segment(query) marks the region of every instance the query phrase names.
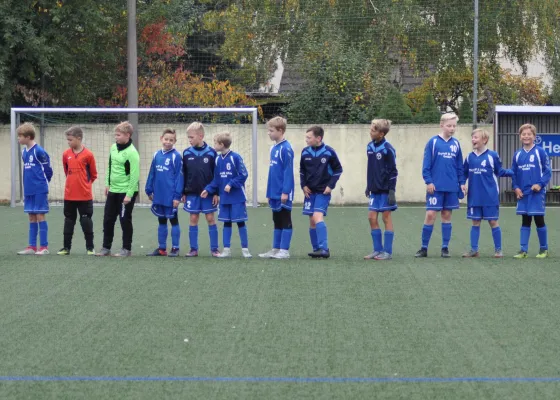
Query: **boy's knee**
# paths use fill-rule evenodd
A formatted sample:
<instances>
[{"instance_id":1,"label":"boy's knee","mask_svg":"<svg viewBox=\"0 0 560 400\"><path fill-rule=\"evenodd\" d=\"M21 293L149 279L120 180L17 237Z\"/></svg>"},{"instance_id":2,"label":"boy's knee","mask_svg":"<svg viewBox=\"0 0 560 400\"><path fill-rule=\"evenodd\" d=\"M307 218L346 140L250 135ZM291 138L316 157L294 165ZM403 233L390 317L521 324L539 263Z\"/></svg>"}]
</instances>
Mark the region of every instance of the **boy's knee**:
<instances>
[{"instance_id":1,"label":"boy's knee","mask_svg":"<svg viewBox=\"0 0 560 400\"><path fill-rule=\"evenodd\" d=\"M209 225L214 225L215 223L215 218L213 213L208 213L210 214L206 214L205 217L208 224Z\"/></svg>"},{"instance_id":2,"label":"boy's knee","mask_svg":"<svg viewBox=\"0 0 560 400\"><path fill-rule=\"evenodd\" d=\"M499 226L499 224L498 220L489 220L489 224L491 228L495 228Z\"/></svg>"},{"instance_id":3,"label":"boy's knee","mask_svg":"<svg viewBox=\"0 0 560 400\"><path fill-rule=\"evenodd\" d=\"M192 226L198 225L199 219L199 214L190 214L189 220L191 225L194 225ZM207 218L208 220L208 217Z\"/></svg>"}]
</instances>

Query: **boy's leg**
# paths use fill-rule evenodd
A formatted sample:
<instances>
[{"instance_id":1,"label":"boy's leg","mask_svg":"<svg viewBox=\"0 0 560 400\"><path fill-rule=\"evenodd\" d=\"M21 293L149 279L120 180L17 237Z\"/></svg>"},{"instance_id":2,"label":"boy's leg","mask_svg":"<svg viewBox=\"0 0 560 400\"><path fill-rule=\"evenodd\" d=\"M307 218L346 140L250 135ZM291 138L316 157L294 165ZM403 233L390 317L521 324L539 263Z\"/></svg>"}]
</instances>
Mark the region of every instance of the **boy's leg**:
<instances>
[{"instance_id":1,"label":"boy's leg","mask_svg":"<svg viewBox=\"0 0 560 400\"><path fill-rule=\"evenodd\" d=\"M213 254L217 253L219 249L218 236L218 231L215 219L214 212L206 214L205 213L206 220L208 224L210 247L211 253Z\"/></svg>"},{"instance_id":2,"label":"boy's leg","mask_svg":"<svg viewBox=\"0 0 560 400\"><path fill-rule=\"evenodd\" d=\"M39 229L39 227L36 214L28 214L29 218L29 247L36 251L37 249L37 237Z\"/></svg>"},{"instance_id":3,"label":"boy's leg","mask_svg":"<svg viewBox=\"0 0 560 400\"><path fill-rule=\"evenodd\" d=\"M89 251L93 251L94 247L94 235L92 215L93 215L93 199L88 201L84 201L78 202L77 208L80 216L80 223L84 236L86 244L86 249Z\"/></svg>"},{"instance_id":4,"label":"boy's leg","mask_svg":"<svg viewBox=\"0 0 560 400\"><path fill-rule=\"evenodd\" d=\"M324 250L328 250L328 234L327 227L324 221L323 211L315 211L313 215L313 219L316 227L318 246L318 248Z\"/></svg>"},{"instance_id":5,"label":"boy's leg","mask_svg":"<svg viewBox=\"0 0 560 400\"><path fill-rule=\"evenodd\" d=\"M292 229L292 225L291 210L284 208L282 208L279 213L280 215L281 232L280 249L283 250L288 251L290 247L293 230Z\"/></svg>"},{"instance_id":6,"label":"boy's leg","mask_svg":"<svg viewBox=\"0 0 560 400\"><path fill-rule=\"evenodd\" d=\"M74 227L77 219L78 207L78 202L69 200L64 200L63 214L64 214L63 241L63 245L64 249L70 250L71 249L73 233L74 233Z\"/></svg>"},{"instance_id":7,"label":"boy's leg","mask_svg":"<svg viewBox=\"0 0 560 400\"><path fill-rule=\"evenodd\" d=\"M280 248L282 237L282 217L280 213L282 211L280 210L276 211L272 211L272 216L274 225L273 236L272 249L275 250L281 249Z\"/></svg>"},{"instance_id":8,"label":"boy's leg","mask_svg":"<svg viewBox=\"0 0 560 400\"><path fill-rule=\"evenodd\" d=\"M451 225L452 210L448 209L443 209L441 213L442 227L442 249L448 249L452 233L452 223Z\"/></svg>"},{"instance_id":9,"label":"boy's leg","mask_svg":"<svg viewBox=\"0 0 560 400\"><path fill-rule=\"evenodd\" d=\"M224 222L223 231L223 247L225 248L229 248L231 247L232 227L232 222L230 221L228 222Z\"/></svg>"},{"instance_id":10,"label":"boy's leg","mask_svg":"<svg viewBox=\"0 0 560 400\"><path fill-rule=\"evenodd\" d=\"M246 224L244 221L240 221L242 222L237 222L238 229L240 238L241 244L242 249L247 249L248 247L248 232Z\"/></svg>"},{"instance_id":11,"label":"boy's leg","mask_svg":"<svg viewBox=\"0 0 560 400\"><path fill-rule=\"evenodd\" d=\"M471 250L478 253L479 247L480 232L481 220L478 220L480 219L474 220L473 218L472 223L470 235L471 249Z\"/></svg>"},{"instance_id":12,"label":"boy's leg","mask_svg":"<svg viewBox=\"0 0 560 400\"><path fill-rule=\"evenodd\" d=\"M158 249L164 251L168 250L167 249L167 243L168 229L167 218L165 217L158 217Z\"/></svg>"},{"instance_id":13,"label":"boy's leg","mask_svg":"<svg viewBox=\"0 0 560 400\"><path fill-rule=\"evenodd\" d=\"M422 231L422 249L427 249L433 232L433 227L436 219L437 211L433 210L427 210L426 212L425 219Z\"/></svg>"},{"instance_id":14,"label":"boy's leg","mask_svg":"<svg viewBox=\"0 0 560 400\"><path fill-rule=\"evenodd\" d=\"M385 227L384 238L384 244L383 251L388 254L392 256L393 247L394 231L392 219L392 211L384 211L382 215L383 222Z\"/></svg>"},{"instance_id":15,"label":"boy's leg","mask_svg":"<svg viewBox=\"0 0 560 400\"><path fill-rule=\"evenodd\" d=\"M103 230L103 241L102 248L109 250L111 249L114 236L114 229L115 223L119 215L121 207L121 203L119 201L119 194L110 192L109 191L106 201L104 209Z\"/></svg>"},{"instance_id":16,"label":"boy's leg","mask_svg":"<svg viewBox=\"0 0 560 400\"><path fill-rule=\"evenodd\" d=\"M377 253L376 255L382 251L383 251L382 232L379 226L378 221L378 212L374 211L369 211L368 215L368 219L370 223L371 232L370 233L372 238L373 246L373 254Z\"/></svg>"},{"instance_id":17,"label":"boy's leg","mask_svg":"<svg viewBox=\"0 0 560 400\"><path fill-rule=\"evenodd\" d=\"M502 235L501 228L500 228L498 220L488 220L489 224L491 228L492 234L495 250L495 256L498 257L502 257Z\"/></svg>"},{"instance_id":18,"label":"boy's leg","mask_svg":"<svg viewBox=\"0 0 560 400\"><path fill-rule=\"evenodd\" d=\"M537 227L537 233L539 241L540 247L540 251L542 252L544 250L548 250L547 233L547 227L545 223L544 216L545 215L537 215L539 216L534 216L535 223Z\"/></svg>"},{"instance_id":19,"label":"boy's leg","mask_svg":"<svg viewBox=\"0 0 560 400\"><path fill-rule=\"evenodd\" d=\"M125 195L124 193L120 194L119 201L121 205L121 210L119 215L122 232L122 241L123 243L122 248L130 252L132 245L133 234L132 213L137 195L137 192L133 195L130 202L126 206L123 202Z\"/></svg>"},{"instance_id":20,"label":"boy's leg","mask_svg":"<svg viewBox=\"0 0 560 400\"><path fill-rule=\"evenodd\" d=\"M199 215L201 214L195 213L191 213L189 219L189 236L190 250L193 251L198 251L199 247L198 240L198 231Z\"/></svg>"},{"instance_id":21,"label":"boy's leg","mask_svg":"<svg viewBox=\"0 0 560 400\"><path fill-rule=\"evenodd\" d=\"M528 215L522 215L522 225L520 229L520 251L526 253L527 253L531 230L532 217Z\"/></svg>"},{"instance_id":22,"label":"boy's leg","mask_svg":"<svg viewBox=\"0 0 560 400\"><path fill-rule=\"evenodd\" d=\"M181 231L179 223L178 216L176 215L172 218L170 218L171 228L172 250L178 250L180 246L180 241Z\"/></svg>"},{"instance_id":23,"label":"boy's leg","mask_svg":"<svg viewBox=\"0 0 560 400\"><path fill-rule=\"evenodd\" d=\"M45 218L46 218L46 214L37 214L37 218L39 230L40 249L49 247L48 246L48 224Z\"/></svg>"},{"instance_id":24,"label":"boy's leg","mask_svg":"<svg viewBox=\"0 0 560 400\"><path fill-rule=\"evenodd\" d=\"M318 249L318 240L316 228L316 225L312 215L309 216L310 226L309 230L310 240L313 251L319 250Z\"/></svg>"}]
</instances>

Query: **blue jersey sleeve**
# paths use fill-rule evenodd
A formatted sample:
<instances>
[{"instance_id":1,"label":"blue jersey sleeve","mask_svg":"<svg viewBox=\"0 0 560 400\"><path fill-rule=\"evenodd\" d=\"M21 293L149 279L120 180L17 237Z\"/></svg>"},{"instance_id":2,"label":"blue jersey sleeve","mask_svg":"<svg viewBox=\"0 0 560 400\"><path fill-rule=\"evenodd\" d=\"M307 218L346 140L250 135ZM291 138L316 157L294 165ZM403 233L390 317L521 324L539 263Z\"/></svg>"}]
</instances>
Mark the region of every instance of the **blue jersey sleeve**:
<instances>
[{"instance_id":1,"label":"blue jersey sleeve","mask_svg":"<svg viewBox=\"0 0 560 400\"><path fill-rule=\"evenodd\" d=\"M430 145L431 141L426 144L424 151L422 174L424 181L426 185L433 183L433 180L431 170L433 158L432 149Z\"/></svg>"},{"instance_id":2,"label":"blue jersey sleeve","mask_svg":"<svg viewBox=\"0 0 560 400\"><path fill-rule=\"evenodd\" d=\"M280 150L283 152L282 158L283 156L283 165L282 163L283 171L283 179L282 184L283 182L282 193L284 194L288 194L292 192L294 187L294 183L293 162L294 154L292 149L284 147Z\"/></svg>"},{"instance_id":3,"label":"blue jersey sleeve","mask_svg":"<svg viewBox=\"0 0 560 400\"><path fill-rule=\"evenodd\" d=\"M215 159L215 164L214 175L212 181L206 186L204 190L205 190L211 194L218 194L219 196L218 190L220 186L220 176L219 171L216 171L216 167L218 162L218 158Z\"/></svg>"},{"instance_id":4,"label":"blue jersey sleeve","mask_svg":"<svg viewBox=\"0 0 560 400\"><path fill-rule=\"evenodd\" d=\"M457 177L460 185L464 185L466 182L464 171L463 159L461 147L459 146L457 154L456 159Z\"/></svg>"},{"instance_id":5,"label":"blue jersey sleeve","mask_svg":"<svg viewBox=\"0 0 560 400\"><path fill-rule=\"evenodd\" d=\"M177 156L175 161L174 170L174 175L175 179L174 186L174 193L173 200L179 200L181 199L184 187L183 164L181 155L177 151Z\"/></svg>"},{"instance_id":6,"label":"blue jersey sleeve","mask_svg":"<svg viewBox=\"0 0 560 400\"><path fill-rule=\"evenodd\" d=\"M52 178L53 174L53 172L50 161L50 158L48 154L45 150L41 148L36 152L38 160L42 165L42 167L44 171L45 176L48 182L50 182Z\"/></svg>"},{"instance_id":7,"label":"blue jersey sleeve","mask_svg":"<svg viewBox=\"0 0 560 400\"><path fill-rule=\"evenodd\" d=\"M539 182L537 182L541 187L541 189L546 187L550 183L552 173L550 165L550 160L548 155L545 150L538 146L537 150L540 154L542 168L541 166L541 178Z\"/></svg>"},{"instance_id":8,"label":"blue jersey sleeve","mask_svg":"<svg viewBox=\"0 0 560 400\"><path fill-rule=\"evenodd\" d=\"M466 183L469 177L469 163L468 159L470 155L468 155L465 159L463 163L463 178L465 182Z\"/></svg>"},{"instance_id":9,"label":"blue jersey sleeve","mask_svg":"<svg viewBox=\"0 0 560 400\"><path fill-rule=\"evenodd\" d=\"M230 179L229 185L233 188L242 188L244 185L248 177L248 173L245 166L242 158L238 155L234 156L235 162L235 167L238 174Z\"/></svg>"},{"instance_id":10,"label":"blue jersey sleeve","mask_svg":"<svg viewBox=\"0 0 560 400\"><path fill-rule=\"evenodd\" d=\"M329 164L331 168L332 172L332 173L331 177L327 186L332 189L334 189L338 180L339 180L343 170L342 166L336 153L334 150L330 149L332 153L331 157L329 159Z\"/></svg>"},{"instance_id":11,"label":"blue jersey sleeve","mask_svg":"<svg viewBox=\"0 0 560 400\"><path fill-rule=\"evenodd\" d=\"M398 172L396 165L396 153L393 147L391 146L388 151L387 164L387 170L389 177L389 190L396 190L396 184L397 180Z\"/></svg>"},{"instance_id":12,"label":"blue jersey sleeve","mask_svg":"<svg viewBox=\"0 0 560 400\"><path fill-rule=\"evenodd\" d=\"M517 189L521 189L520 188L518 181L518 174L519 170L517 162L517 156L518 152L515 152L512 161L511 171L512 169L512 186L513 190Z\"/></svg>"},{"instance_id":13,"label":"blue jersey sleeve","mask_svg":"<svg viewBox=\"0 0 560 400\"><path fill-rule=\"evenodd\" d=\"M302 189L307 185L307 181L306 180L307 174L303 156L305 149L302 153L300 160L300 185Z\"/></svg>"},{"instance_id":14,"label":"blue jersey sleeve","mask_svg":"<svg viewBox=\"0 0 560 400\"><path fill-rule=\"evenodd\" d=\"M155 158L155 154L152 160L149 172L146 182L145 187L145 192L147 196L153 195L154 191L155 168L156 161Z\"/></svg>"},{"instance_id":15,"label":"blue jersey sleeve","mask_svg":"<svg viewBox=\"0 0 560 400\"><path fill-rule=\"evenodd\" d=\"M511 177L513 174L512 170L508 169L504 169L502 165L502 162L498 154L494 157L494 174L498 177Z\"/></svg>"}]
</instances>

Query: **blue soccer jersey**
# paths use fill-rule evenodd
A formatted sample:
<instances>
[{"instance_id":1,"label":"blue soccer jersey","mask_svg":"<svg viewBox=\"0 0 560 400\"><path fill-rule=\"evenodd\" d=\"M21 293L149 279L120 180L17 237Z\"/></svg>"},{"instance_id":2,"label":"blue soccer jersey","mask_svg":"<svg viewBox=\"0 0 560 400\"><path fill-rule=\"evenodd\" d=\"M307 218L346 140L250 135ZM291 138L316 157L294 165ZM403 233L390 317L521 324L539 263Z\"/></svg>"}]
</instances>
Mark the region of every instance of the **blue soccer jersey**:
<instances>
[{"instance_id":1,"label":"blue soccer jersey","mask_svg":"<svg viewBox=\"0 0 560 400\"><path fill-rule=\"evenodd\" d=\"M512 176L511 170L502 169L502 163L499 156L495 151L490 150L486 150L480 154L473 151L467 157L464 162L464 170L465 176L468 180L468 190L467 201L468 207L476 207L499 206L499 190L498 177Z\"/></svg>"},{"instance_id":2,"label":"blue soccer jersey","mask_svg":"<svg viewBox=\"0 0 560 400\"><path fill-rule=\"evenodd\" d=\"M248 177L248 173L244 164L242 157L237 153L230 150L225 154L218 155L216 159L216 164L214 172L214 179L204 188L210 193L217 193L220 197L220 204L237 204L246 202L245 183ZM224 188L228 185L231 187L230 192L225 192Z\"/></svg>"},{"instance_id":3,"label":"blue soccer jersey","mask_svg":"<svg viewBox=\"0 0 560 400\"><path fill-rule=\"evenodd\" d=\"M180 200L182 196L184 181L182 169L182 159L181 155L175 148L168 151L159 150L154 154L146 184L145 191L148 196L153 195L153 204L161 205L167 207L173 207L173 200Z\"/></svg>"},{"instance_id":4,"label":"blue soccer jersey","mask_svg":"<svg viewBox=\"0 0 560 400\"><path fill-rule=\"evenodd\" d=\"M370 142L367 147L368 164L367 169L367 184L366 191L368 195L371 193L386 193L391 190L395 190L398 173L396 166L396 152L392 145L384 139L378 142Z\"/></svg>"},{"instance_id":5,"label":"blue soccer jersey","mask_svg":"<svg viewBox=\"0 0 560 400\"><path fill-rule=\"evenodd\" d=\"M463 160L462 153L459 141L452 137L447 140L438 135L431 138L426 145L424 152L422 175L426 185L430 184L434 184L436 192L458 192L461 185L465 184L465 179L463 175Z\"/></svg>"},{"instance_id":6,"label":"blue soccer jersey","mask_svg":"<svg viewBox=\"0 0 560 400\"><path fill-rule=\"evenodd\" d=\"M306 185L313 193L323 193L327 187L334 189L343 171L341 164L335 151L329 146L322 144L320 146L314 147L309 146L303 149L300 161L300 184L303 189Z\"/></svg>"},{"instance_id":7,"label":"blue soccer jersey","mask_svg":"<svg viewBox=\"0 0 560 400\"><path fill-rule=\"evenodd\" d=\"M270 164L268 178L266 197L273 200L280 200L282 194L287 194L289 202L293 200L294 184L294 180L293 163L294 153L290 144L286 139L272 146L270 153Z\"/></svg>"},{"instance_id":8,"label":"blue soccer jersey","mask_svg":"<svg viewBox=\"0 0 560 400\"><path fill-rule=\"evenodd\" d=\"M183 171L185 183L184 184L184 193L188 195L200 195L203 190L213 179L216 162L217 152L205 143L199 147L192 146L183 151Z\"/></svg>"},{"instance_id":9,"label":"blue soccer jersey","mask_svg":"<svg viewBox=\"0 0 560 400\"><path fill-rule=\"evenodd\" d=\"M22 158L24 166L23 173L23 187L25 196L29 196L37 194L49 193L49 183L53 175L53 171L50 162L50 158L46 151L42 147L37 144L28 149L24 147L22 154Z\"/></svg>"},{"instance_id":10,"label":"blue soccer jersey","mask_svg":"<svg viewBox=\"0 0 560 400\"><path fill-rule=\"evenodd\" d=\"M533 193L531 188L535 184L541 185L541 190L545 190L551 178L551 170L549 158L545 150L541 147L534 145L530 150L520 149L514 155L511 168L513 173L512 180L512 185L513 189L521 189L524 195Z\"/></svg>"}]
</instances>

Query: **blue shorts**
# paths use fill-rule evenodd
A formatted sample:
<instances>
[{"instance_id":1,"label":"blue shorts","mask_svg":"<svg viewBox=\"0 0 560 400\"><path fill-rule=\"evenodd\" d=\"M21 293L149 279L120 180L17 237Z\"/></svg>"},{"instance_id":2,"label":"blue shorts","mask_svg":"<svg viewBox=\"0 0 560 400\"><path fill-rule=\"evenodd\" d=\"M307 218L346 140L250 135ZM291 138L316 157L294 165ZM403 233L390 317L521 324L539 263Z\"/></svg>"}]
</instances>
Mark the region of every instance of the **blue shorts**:
<instances>
[{"instance_id":1,"label":"blue shorts","mask_svg":"<svg viewBox=\"0 0 560 400\"><path fill-rule=\"evenodd\" d=\"M212 204L213 195L209 195L205 199L198 195L191 194L186 196L186 197L183 209L188 212L192 214L200 214L198 213L208 214L216 212L218 208Z\"/></svg>"},{"instance_id":2,"label":"blue shorts","mask_svg":"<svg viewBox=\"0 0 560 400\"><path fill-rule=\"evenodd\" d=\"M388 193L371 193L369 203L369 211L377 212L392 211L396 210L398 208L396 204L392 206L387 204L388 200Z\"/></svg>"},{"instance_id":3,"label":"blue shorts","mask_svg":"<svg viewBox=\"0 0 560 400\"><path fill-rule=\"evenodd\" d=\"M49 212L48 193L43 193L39 194L31 195L24 197L24 212L31 214L45 214Z\"/></svg>"},{"instance_id":4,"label":"blue shorts","mask_svg":"<svg viewBox=\"0 0 560 400\"><path fill-rule=\"evenodd\" d=\"M331 195L326 195L319 193L315 194L311 194L309 198L304 198L304 205L302 215L313 215L314 212L322 212L324 216L326 216L328 207L331 199Z\"/></svg>"},{"instance_id":5,"label":"blue shorts","mask_svg":"<svg viewBox=\"0 0 560 400\"><path fill-rule=\"evenodd\" d=\"M245 203L239 203L235 204L219 204L219 211L218 220L224 222L240 222L247 221L248 219L247 211Z\"/></svg>"},{"instance_id":6,"label":"blue shorts","mask_svg":"<svg viewBox=\"0 0 560 400\"><path fill-rule=\"evenodd\" d=\"M269 206L273 212L277 212L281 210L283 208L288 210L292 210L292 201L288 200L284 203L280 202L282 201L278 199L269 199Z\"/></svg>"},{"instance_id":7,"label":"blue shorts","mask_svg":"<svg viewBox=\"0 0 560 400\"><path fill-rule=\"evenodd\" d=\"M459 192L446 192L436 191L432 194L426 193L426 210L433 210L440 211L443 209L448 210L459 209Z\"/></svg>"},{"instance_id":8,"label":"blue shorts","mask_svg":"<svg viewBox=\"0 0 560 400\"><path fill-rule=\"evenodd\" d=\"M176 218L178 214L177 211L179 210L176 208L170 207L157 204L152 204L151 209L152 213L159 218L170 218L168 219Z\"/></svg>"},{"instance_id":9,"label":"blue shorts","mask_svg":"<svg viewBox=\"0 0 560 400\"><path fill-rule=\"evenodd\" d=\"M476 206L474 207L467 207L467 219L478 220L499 220L499 206Z\"/></svg>"},{"instance_id":10,"label":"blue shorts","mask_svg":"<svg viewBox=\"0 0 560 400\"><path fill-rule=\"evenodd\" d=\"M516 215L528 215L532 216L537 215L545 215L545 203L546 191L542 190L539 192L534 192L524 196L517 201Z\"/></svg>"}]
</instances>

